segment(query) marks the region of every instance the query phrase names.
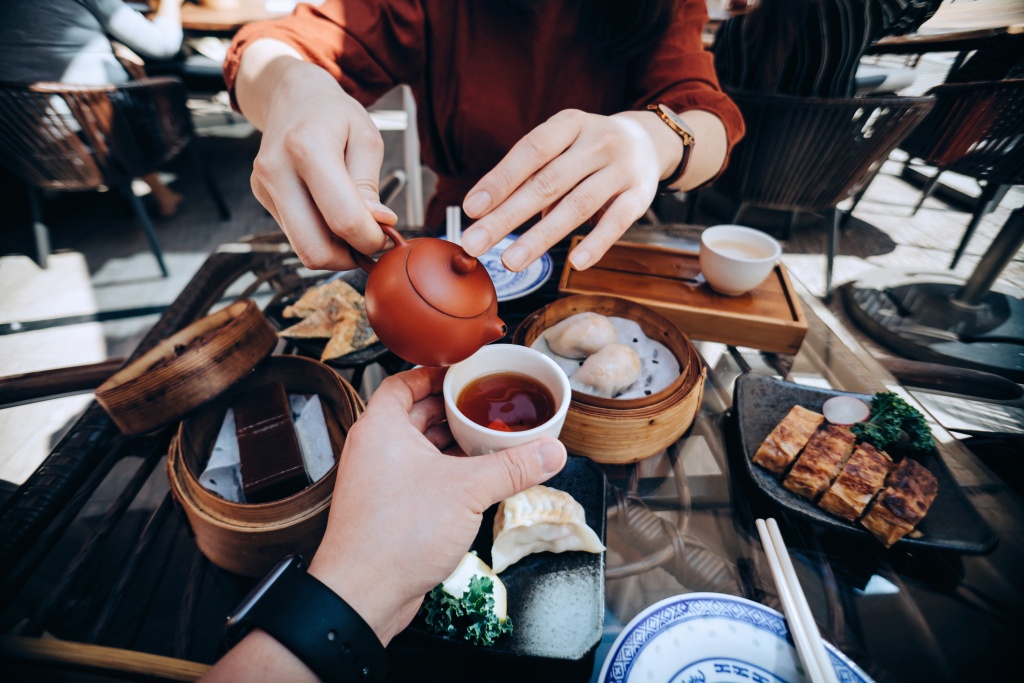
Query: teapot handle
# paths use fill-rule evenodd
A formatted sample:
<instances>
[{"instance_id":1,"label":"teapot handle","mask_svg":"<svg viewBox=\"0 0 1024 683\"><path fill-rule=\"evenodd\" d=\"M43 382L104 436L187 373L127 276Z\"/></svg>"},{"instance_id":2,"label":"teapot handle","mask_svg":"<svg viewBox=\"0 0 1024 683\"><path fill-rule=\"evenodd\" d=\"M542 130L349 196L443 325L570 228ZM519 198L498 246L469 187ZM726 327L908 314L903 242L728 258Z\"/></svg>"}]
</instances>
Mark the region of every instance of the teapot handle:
<instances>
[{"instance_id":1,"label":"teapot handle","mask_svg":"<svg viewBox=\"0 0 1024 683\"><path fill-rule=\"evenodd\" d=\"M376 264L376 261L349 245L349 252L359 267L368 273L371 273ZM396 247L403 247L407 245L407 242L401 235L394 226L384 224L380 224L382 231L394 242Z\"/></svg>"}]
</instances>

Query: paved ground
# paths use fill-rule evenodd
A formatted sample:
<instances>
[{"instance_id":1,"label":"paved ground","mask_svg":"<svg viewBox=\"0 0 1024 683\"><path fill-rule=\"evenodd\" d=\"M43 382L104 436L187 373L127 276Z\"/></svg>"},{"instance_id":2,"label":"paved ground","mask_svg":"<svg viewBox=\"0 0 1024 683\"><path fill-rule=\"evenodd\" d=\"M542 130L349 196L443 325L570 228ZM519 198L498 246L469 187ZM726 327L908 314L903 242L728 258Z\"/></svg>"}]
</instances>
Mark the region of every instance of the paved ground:
<instances>
[{"instance_id":1,"label":"paved ground","mask_svg":"<svg viewBox=\"0 0 1024 683\"><path fill-rule=\"evenodd\" d=\"M88 320L91 315L168 305L214 247L248 234L276 230L275 223L250 194L249 175L260 137L247 124L214 112L199 116L202 136L198 144L226 194L233 214L229 222L221 222L201 183L184 164L170 164L166 178L188 198L179 216L156 225L172 275L162 279L141 231L136 227L126 204L111 193L67 194L48 198L45 208L55 250L48 269L42 270L23 254L32 253L23 195L8 179L3 195L5 208L0 222L0 375L87 363L128 354L143 332L156 320L156 313L102 323ZM909 216L918 190L897 176L901 164L891 160L873 184L843 236L835 271L836 283L894 269L944 270L970 216L940 199L930 199L916 216ZM0 480L22 482L91 398L86 395L0 411ZM785 246L785 264L811 291L822 292L824 279L823 232L815 216L803 217ZM1008 195L998 210L984 221L956 273L966 276L1012 209L1024 204L1024 191L1018 188ZM1020 255L1004 272L1001 285L1024 288L1024 259ZM386 133L386 169L401 166L400 133ZM10 323L53 321L34 331L15 331ZM705 223L720 220L712 211L701 218ZM395 203L404 224L403 201Z\"/></svg>"}]
</instances>

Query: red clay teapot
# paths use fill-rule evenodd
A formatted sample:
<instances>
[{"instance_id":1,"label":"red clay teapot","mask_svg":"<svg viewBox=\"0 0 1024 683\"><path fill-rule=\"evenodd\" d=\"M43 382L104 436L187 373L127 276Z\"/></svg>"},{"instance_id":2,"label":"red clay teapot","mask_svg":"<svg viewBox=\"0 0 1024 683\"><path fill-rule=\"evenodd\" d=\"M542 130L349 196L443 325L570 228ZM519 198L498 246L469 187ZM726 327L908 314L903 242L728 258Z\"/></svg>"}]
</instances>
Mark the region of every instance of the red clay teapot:
<instances>
[{"instance_id":1,"label":"red clay teapot","mask_svg":"<svg viewBox=\"0 0 1024 683\"><path fill-rule=\"evenodd\" d=\"M504 336L507 328L497 315L497 295L492 281L485 268L458 245L435 238L404 239L393 226L381 225L384 232L396 245L375 261L354 249L350 250L357 263L369 274L365 291L366 313L371 326L383 344L405 361L424 366L447 366L463 360L483 346Z\"/></svg>"}]
</instances>

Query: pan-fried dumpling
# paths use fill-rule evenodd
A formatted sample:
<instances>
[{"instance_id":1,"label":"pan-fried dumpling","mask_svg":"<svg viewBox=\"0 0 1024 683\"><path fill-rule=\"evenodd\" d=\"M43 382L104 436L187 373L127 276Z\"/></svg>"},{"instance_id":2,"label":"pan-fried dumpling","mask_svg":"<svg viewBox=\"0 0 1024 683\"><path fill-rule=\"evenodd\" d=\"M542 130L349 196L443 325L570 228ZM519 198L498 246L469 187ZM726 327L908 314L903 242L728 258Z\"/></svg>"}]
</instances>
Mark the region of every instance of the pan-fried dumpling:
<instances>
[{"instance_id":1,"label":"pan-fried dumpling","mask_svg":"<svg viewBox=\"0 0 1024 683\"><path fill-rule=\"evenodd\" d=\"M613 323L605 316L591 312L583 312L569 317L545 330L543 334L550 348L555 354L572 359L583 359L607 345L618 341L618 332Z\"/></svg>"},{"instance_id":2,"label":"pan-fried dumpling","mask_svg":"<svg viewBox=\"0 0 1024 683\"><path fill-rule=\"evenodd\" d=\"M580 551L599 553L605 549L597 535L586 523L584 509L569 493L538 484L499 503L495 519L492 552L492 565L495 572L499 573L529 554L546 551L557 553L569 551Z\"/></svg>"},{"instance_id":3,"label":"pan-fried dumpling","mask_svg":"<svg viewBox=\"0 0 1024 683\"><path fill-rule=\"evenodd\" d=\"M608 398L612 398L634 383L639 378L641 371L641 362L638 354L632 347L618 343L607 345L586 359L580 367L570 378L570 385L574 389L590 395Z\"/></svg>"}]
</instances>

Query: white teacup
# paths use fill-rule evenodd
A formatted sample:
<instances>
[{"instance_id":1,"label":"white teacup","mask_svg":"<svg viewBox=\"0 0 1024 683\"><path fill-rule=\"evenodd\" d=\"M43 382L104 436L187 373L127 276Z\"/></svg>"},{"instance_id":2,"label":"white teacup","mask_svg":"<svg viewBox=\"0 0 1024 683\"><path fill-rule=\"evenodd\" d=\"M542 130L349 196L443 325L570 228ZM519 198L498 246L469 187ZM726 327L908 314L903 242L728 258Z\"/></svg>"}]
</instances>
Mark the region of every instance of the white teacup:
<instances>
[{"instance_id":1,"label":"white teacup","mask_svg":"<svg viewBox=\"0 0 1024 683\"><path fill-rule=\"evenodd\" d=\"M756 229L735 225L718 225L707 228L702 234L699 255L699 263L701 271L710 286L719 293L731 296L741 295L757 287L768 277L781 253L781 246L774 238Z\"/></svg>"},{"instance_id":2,"label":"white teacup","mask_svg":"<svg viewBox=\"0 0 1024 683\"><path fill-rule=\"evenodd\" d=\"M483 347L468 358L449 367L443 383L443 397L450 429L458 445L469 455L480 455L492 453L542 437L557 438L563 426L571 400L571 390L567 376L555 362L542 353L526 347L508 344L496 344ZM556 408L554 416L545 423L528 430L509 432L490 429L470 420L457 408L457 401L464 388L475 379L503 372L525 375L544 385L551 392Z\"/></svg>"}]
</instances>

